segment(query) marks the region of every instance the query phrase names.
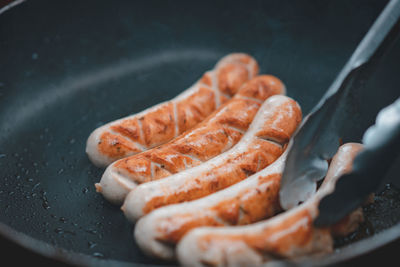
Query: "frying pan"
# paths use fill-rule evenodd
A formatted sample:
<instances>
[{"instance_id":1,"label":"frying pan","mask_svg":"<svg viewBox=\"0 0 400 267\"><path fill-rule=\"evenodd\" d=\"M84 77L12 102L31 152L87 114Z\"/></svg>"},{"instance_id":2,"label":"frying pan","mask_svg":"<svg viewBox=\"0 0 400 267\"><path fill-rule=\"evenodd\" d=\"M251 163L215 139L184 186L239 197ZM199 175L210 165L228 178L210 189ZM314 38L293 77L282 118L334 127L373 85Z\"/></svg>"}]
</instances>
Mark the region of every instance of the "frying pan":
<instances>
[{"instance_id":1,"label":"frying pan","mask_svg":"<svg viewBox=\"0 0 400 267\"><path fill-rule=\"evenodd\" d=\"M332 1L168 1L89 0L73 1L35 0L23 2L0 15L0 231L3 257L18 263L25 259L36 262L66 265L116 266L177 264L157 261L142 254L132 238L133 226L129 224L118 207L111 205L95 192L93 184L99 180L103 170L92 166L85 153L85 142L91 131L104 123L142 110L176 95L189 86L206 70L211 68L219 58L230 52L248 52L259 61L262 73L274 74L284 81L288 89L288 94L300 103L305 114L316 104L386 3L382 0ZM400 193L395 187L399 168L394 168L386 178L395 185L379 195L377 203L366 210L368 223L363 234L347 238L331 256L305 261L309 264L349 263L349 259L375 250L378 258L383 254L378 248L393 241L389 247L398 248L400 232ZM400 44L398 41L384 58L374 74L365 84L365 92L354 97L361 101L369 96L382 107L391 103L400 91L399 61L400 57ZM359 112L355 114L366 127L373 122L376 111L360 104ZM8 251L17 251L18 257L10 257ZM360 258L369 260L372 253Z\"/></svg>"}]
</instances>

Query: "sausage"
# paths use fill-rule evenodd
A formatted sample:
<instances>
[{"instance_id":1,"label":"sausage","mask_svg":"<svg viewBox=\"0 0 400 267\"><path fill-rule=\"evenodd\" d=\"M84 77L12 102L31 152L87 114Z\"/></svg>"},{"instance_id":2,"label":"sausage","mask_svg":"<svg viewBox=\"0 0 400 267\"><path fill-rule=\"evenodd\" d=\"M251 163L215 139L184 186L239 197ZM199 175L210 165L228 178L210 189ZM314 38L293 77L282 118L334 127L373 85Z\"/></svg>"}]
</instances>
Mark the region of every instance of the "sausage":
<instances>
[{"instance_id":1,"label":"sausage","mask_svg":"<svg viewBox=\"0 0 400 267\"><path fill-rule=\"evenodd\" d=\"M256 76L258 72L258 64L251 56L241 53L234 53L226 56L217 63L213 70L206 72L200 80L180 94L171 100L158 104L141 112L109 123L99 128L92 132L87 141L86 151L90 160L98 167L105 167L114 161L128 156L133 155L167 142L187 130L191 128L203 120L223 103L232 97L238 90L242 84Z\"/></svg>"},{"instance_id":2,"label":"sausage","mask_svg":"<svg viewBox=\"0 0 400 267\"><path fill-rule=\"evenodd\" d=\"M318 216L318 204L321 198L333 191L336 181L342 174L350 171L352 161L361 148L360 144L349 143L342 146L333 159L325 179L317 193L308 200L296 207L267 220L245 226L229 227L202 227L194 229L185 235L177 245L177 256L181 264L185 266L234 266L244 264L254 266L263 264L271 260L285 258L290 259L315 253L325 253L333 251L332 227L319 228L313 227L313 220Z\"/></svg>"},{"instance_id":3,"label":"sausage","mask_svg":"<svg viewBox=\"0 0 400 267\"><path fill-rule=\"evenodd\" d=\"M175 246L180 239L191 229L202 226L226 226L243 225L255 222L271 217L281 210L279 203L279 196L280 180L286 158L286 150L277 160L267 167L246 179L220 191L196 200L167 206L157 209L139 219L135 226L134 235L138 246L148 255L168 260L173 259L175 254Z\"/></svg>"},{"instance_id":4,"label":"sausage","mask_svg":"<svg viewBox=\"0 0 400 267\"><path fill-rule=\"evenodd\" d=\"M122 203L128 192L134 188L139 184L163 178L181 171L198 165L212 158L229 149L239 141L245 131L247 130L263 101L272 95L285 93L285 88L281 81L275 77L270 75L263 75L255 78L244 84L236 95L193 129L186 132L168 143L141 153L117 161L109 165L102 177L100 183L96 185L97 191L102 193L105 198L112 202L117 204Z\"/></svg>"},{"instance_id":5,"label":"sausage","mask_svg":"<svg viewBox=\"0 0 400 267\"><path fill-rule=\"evenodd\" d=\"M258 112L247 132L240 141L233 148L209 161L194 168L186 170L164 179L140 185L128 195L122 208L127 218L131 220L137 219L155 209L167 205L197 199L213 193L236 183L263 169L277 159L283 152L290 138L301 121L301 110L297 102L287 96L275 95L266 100Z\"/></svg>"}]
</instances>

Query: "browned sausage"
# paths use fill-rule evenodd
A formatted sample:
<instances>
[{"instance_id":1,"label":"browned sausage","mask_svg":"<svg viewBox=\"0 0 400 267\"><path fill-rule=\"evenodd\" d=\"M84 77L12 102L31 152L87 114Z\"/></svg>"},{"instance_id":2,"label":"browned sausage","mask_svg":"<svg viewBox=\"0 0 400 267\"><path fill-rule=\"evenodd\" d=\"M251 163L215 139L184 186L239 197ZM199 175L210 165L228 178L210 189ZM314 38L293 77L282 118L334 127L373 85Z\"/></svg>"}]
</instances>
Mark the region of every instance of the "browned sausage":
<instances>
[{"instance_id":1,"label":"browned sausage","mask_svg":"<svg viewBox=\"0 0 400 267\"><path fill-rule=\"evenodd\" d=\"M119 160L110 165L106 170L99 184L96 185L98 191L102 193L105 198L114 203L122 203L127 193L139 184L163 178L198 165L212 158L229 149L239 141L243 134L247 130L263 101L272 95L285 93L285 88L281 81L273 76L267 75L263 75L253 79L245 84L233 98L213 113L205 120L193 129L183 134L170 142L142 153Z\"/></svg>"},{"instance_id":2,"label":"browned sausage","mask_svg":"<svg viewBox=\"0 0 400 267\"><path fill-rule=\"evenodd\" d=\"M186 233L192 229L203 226L214 226L243 225L259 221L272 216L282 209L280 209L278 193L279 193L281 173L282 173L287 153L285 152L280 158L270 165L262 170L242 181L227 188L197 200L166 206L155 210L140 219L135 226L135 236L136 242L139 246L146 254L160 258L167 259L172 259L175 254L175 245Z\"/></svg>"},{"instance_id":3,"label":"browned sausage","mask_svg":"<svg viewBox=\"0 0 400 267\"><path fill-rule=\"evenodd\" d=\"M287 143L301 121L301 110L297 102L288 97L280 95L275 95L266 100L255 117L249 129L238 144L228 151L194 168L186 170L164 179L140 185L128 195L122 208L129 219L134 220L155 209L167 205L197 199L225 188L240 181L261 170L273 162L282 154Z\"/></svg>"},{"instance_id":4,"label":"browned sausage","mask_svg":"<svg viewBox=\"0 0 400 267\"><path fill-rule=\"evenodd\" d=\"M87 141L86 151L91 161L96 165L100 167L106 166L114 161L130 155L133 155L169 141L175 137L199 123L223 103L230 99L244 83L257 75L258 71L258 64L252 57L246 54L238 53L227 55L218 62L213 70L206 72L201 79L192 86L176 97L169 101L164 102L138 113L109 123L95 130L89 137Z\"/></svg>"},{"instance_id":5,"label":"browned sausage","mask_svg":"<svg viewBox=\"0 0 400 267\"><path fill-rule=\"evenodd\" d=\"M200 227L191 231L178 243L177 254L180 262L185 266L235 266L243 264L254 266L263 264L269 260L279 258L293 258L316 253L331 252L333 248L332 235L333 231L331 227L317 228L313 226L313 220L318 216L318 204L321 198L333 190L338 177L350 170L352 161L361 148L360 144L346 144L341 147L332 162L327 175L323 184L316 194L304 203L286 212L280 214L270 219L249 225L233 227ZM359 223L363 216L356 216Z\"/></svg>"}]
</instances>

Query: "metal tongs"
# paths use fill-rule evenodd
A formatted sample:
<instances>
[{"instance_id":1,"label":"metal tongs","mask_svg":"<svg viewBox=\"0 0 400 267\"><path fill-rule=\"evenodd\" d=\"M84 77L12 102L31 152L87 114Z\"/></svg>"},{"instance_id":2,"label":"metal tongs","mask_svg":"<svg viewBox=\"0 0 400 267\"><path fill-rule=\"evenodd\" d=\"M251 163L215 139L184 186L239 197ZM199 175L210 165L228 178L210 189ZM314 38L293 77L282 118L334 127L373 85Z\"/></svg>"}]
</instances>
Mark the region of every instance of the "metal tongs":
<instances>
[{"instance_id":1,"label":"metal tongs","mask_svg":"<svg viewBox=\"0 0 400 267\"><path fill-rule=\"evenodd\" d=\"M319 102L305 118L288 147L289 151L281 182L280 199L281 205L285 210L295 206L309 198L317 190L317 182L325 176L328 168L328 160L332 158L339 146L341 140L348 140L353 141L365 131L361 124L356 122L362 118L357 112L355 98L362 98L361 89L370 74L383 54L399 35L400 29L400 0L391 0L374 23L333 83ZM320 214L315 223L320 226L330 225L338 221L365 201L366 197L380 186L380 181L400 151L400 99L382 112L377 119L376 125L366 132L363 139L365 148L354 160L353 170L346 179L340 179L336 186L335 192L322 199L320 203ZM400 87L392 101L399 97ZM368 103L374 110L373 103Z\"/></svg>"}]
</instances>

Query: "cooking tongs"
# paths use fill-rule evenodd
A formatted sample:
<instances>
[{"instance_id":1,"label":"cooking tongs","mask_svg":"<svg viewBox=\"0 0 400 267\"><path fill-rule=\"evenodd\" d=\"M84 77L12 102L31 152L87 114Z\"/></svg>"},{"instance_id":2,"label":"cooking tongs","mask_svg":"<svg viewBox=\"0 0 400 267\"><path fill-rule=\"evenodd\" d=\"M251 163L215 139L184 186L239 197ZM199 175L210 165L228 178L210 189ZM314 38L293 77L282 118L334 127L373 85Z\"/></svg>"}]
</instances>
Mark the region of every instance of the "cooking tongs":
<instances>
[{"instance_id":1,"label":"cooking tongs","mask_svg":"<svg viewBox=\"0 0 400 267\"><path fill-rule=\"evenodd\" d=\"M362 135L366 127L361 127L357 121L362 119L356 108L355 99L363 97L361 88L383 54L399 35L400 29L400 0L391 0L374 23L333 83L319 102L305 118L288 147L289 151L281 182L280 201L283 208L288 209L308 199L316 190L318 181L324 177L328 168L328 160L332 158L342 140L348 141ZM324 198L320 203L320 215L317 219L316 224L323 225L333 224L350 212L364 201L367 195L375 190L390 165L400 151L400 101L397 101L381 115L369 136L364 135L365 149L355 159L352 173L353 179L340 179L334 193ZM382 117L388 114L388 109L393 116L389 125ZM394 101L400 94L400 83L399 90L391 101ZM374 103L367 103L374 109Z\"/></svg>"}]
</instances>

